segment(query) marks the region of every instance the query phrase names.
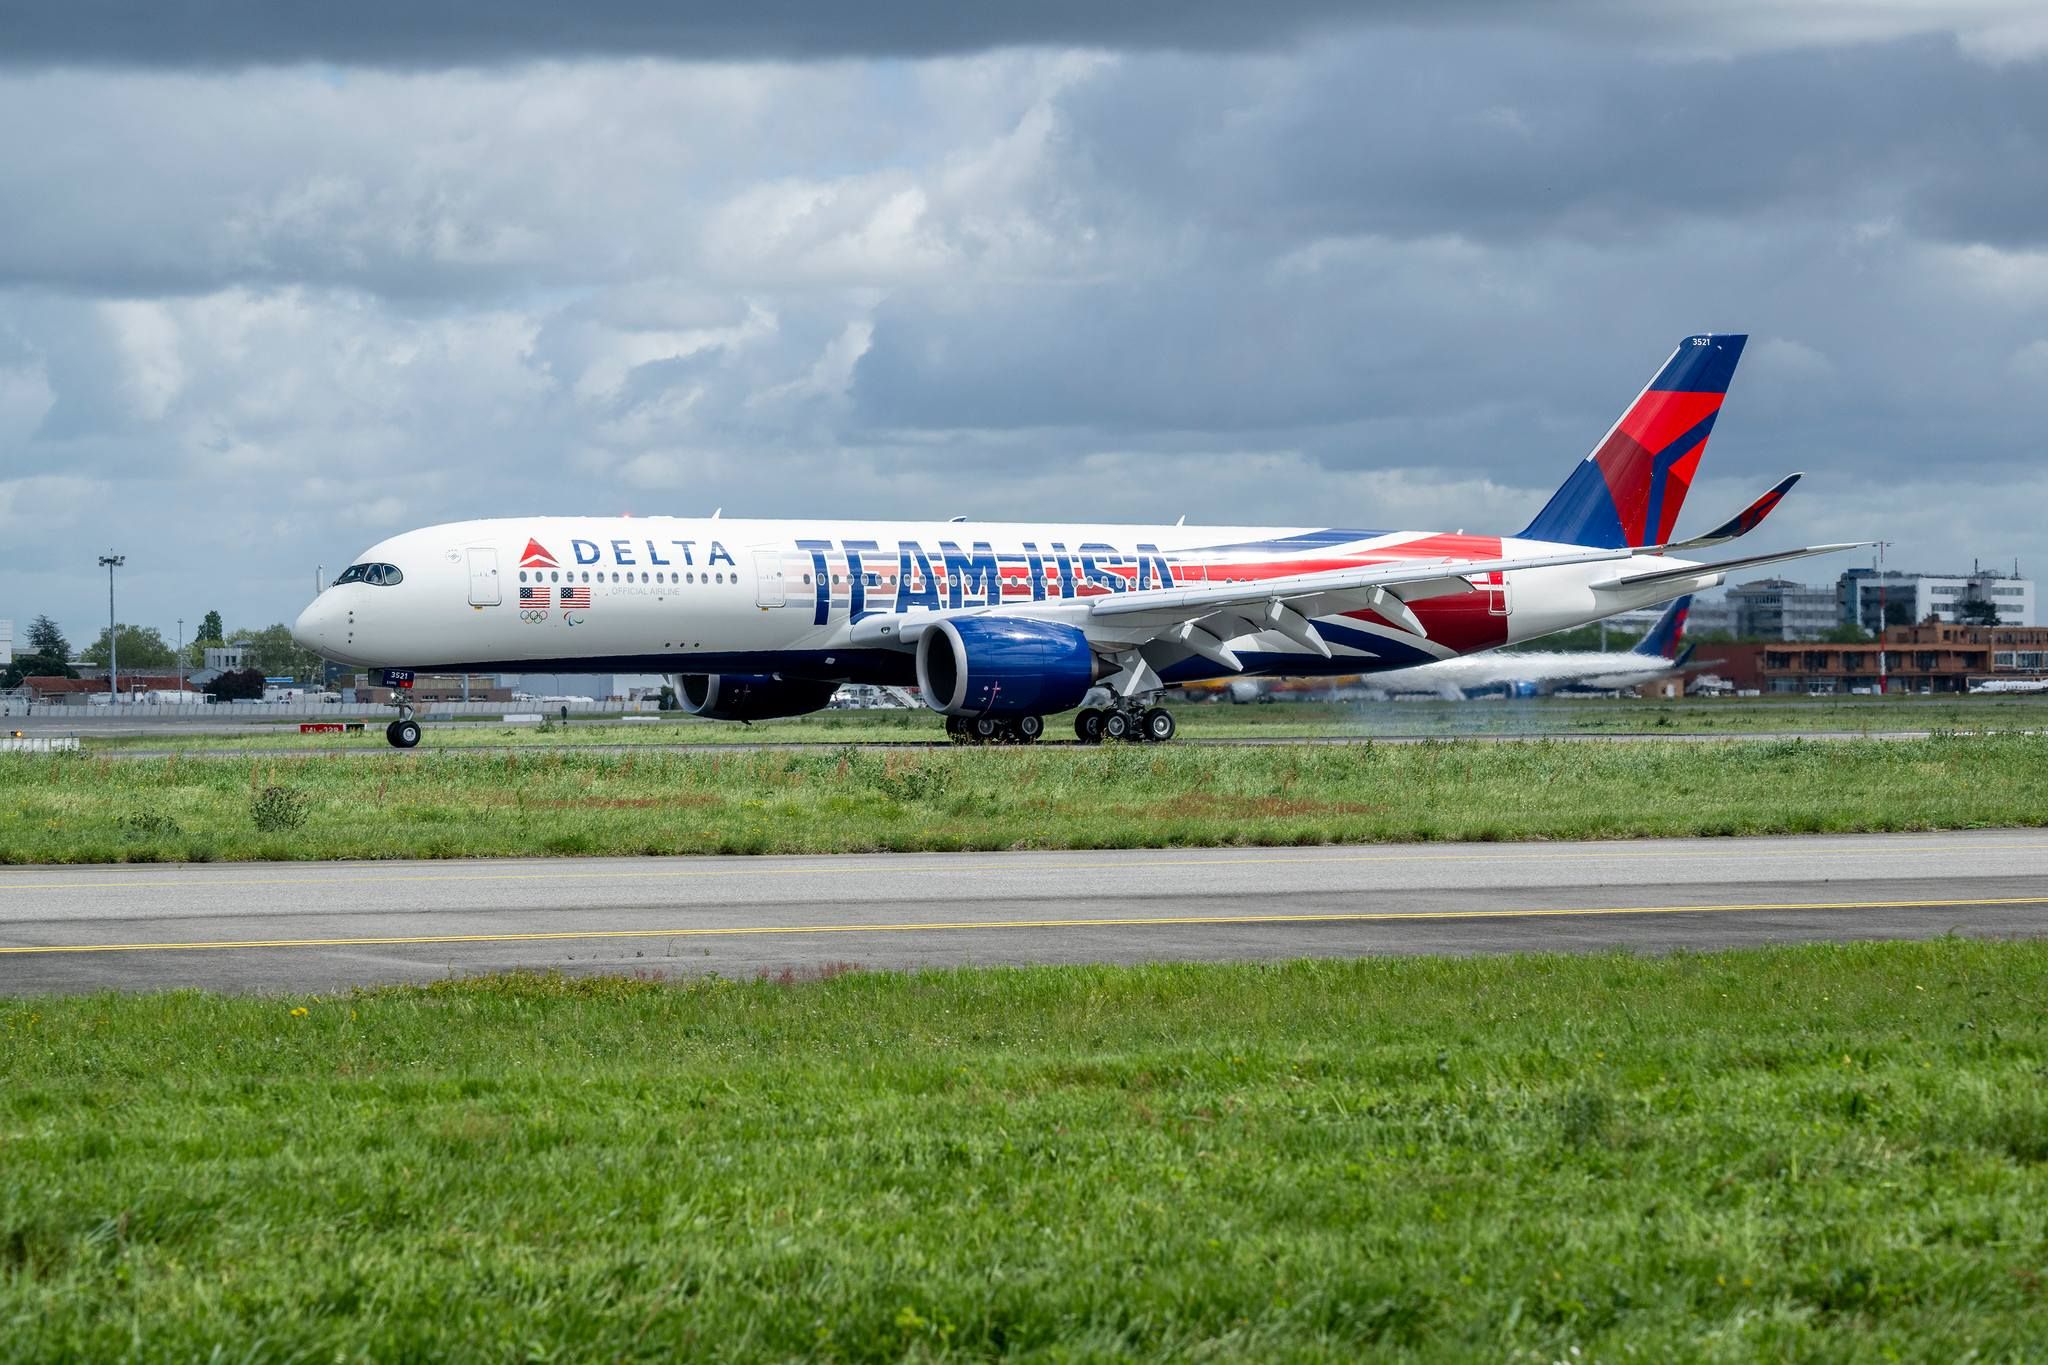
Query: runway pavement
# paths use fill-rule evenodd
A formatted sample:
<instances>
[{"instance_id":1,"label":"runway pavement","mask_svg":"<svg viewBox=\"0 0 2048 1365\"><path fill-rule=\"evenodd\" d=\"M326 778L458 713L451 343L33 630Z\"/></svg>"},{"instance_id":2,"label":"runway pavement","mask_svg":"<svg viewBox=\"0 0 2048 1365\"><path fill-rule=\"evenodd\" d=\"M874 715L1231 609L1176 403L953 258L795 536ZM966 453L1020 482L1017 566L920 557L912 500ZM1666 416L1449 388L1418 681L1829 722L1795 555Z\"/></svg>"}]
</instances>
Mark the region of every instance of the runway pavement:
<instances>
[{"instance_id":1,"label":"runway pavement","mask_svg":"<svg viewBox=\"0 0 2048 1365\"><path fill-rule=\"evenodd\" d=\"M2048 934L2048 831L1981 831L1943 834L1505 845L1448 845L754 858L555 859L355 864L282 864L0 869L0 994L97 989L325 990L519 967L749 976L849 962L868 967L1283 958L1394 953L1707 948L1804 940Z\"/></svg>"},{"instance_id":2,"label":"runway pavement","mask_svg":"<svg viewBox=\"0 0 2048 1365\"><path fill-rule=\"evenodd\" d=\"M323 748L235 746L168 748L138 747L92 748L93 757L116 760L260 758L275 761L310 760L340 756L372 761L403 761L445 753L500 757L510 754L558 753L727 754L750 752L828 752L851 746L878 752L939 750L960 747L952 740L940 738L924 740L790 740L685 742L579 743L426 746L412 751L361 743ZM1683 732L1548 733L1539 731L1206 737L1181 735L1172 744L1219 748L1422 744L1450 740L1483 744L1508 744L1541 741L1596 744L1645 742L1717 744L1798 740L1827 742L1861 740L1901 742L1930 739L1936 732L1928 730L1891 730L1870 732L1794 731L1711 733ZM1069 749L1082 747L1075 740L1056 737L1040 744Z\"/></svg>"}]
</instances>

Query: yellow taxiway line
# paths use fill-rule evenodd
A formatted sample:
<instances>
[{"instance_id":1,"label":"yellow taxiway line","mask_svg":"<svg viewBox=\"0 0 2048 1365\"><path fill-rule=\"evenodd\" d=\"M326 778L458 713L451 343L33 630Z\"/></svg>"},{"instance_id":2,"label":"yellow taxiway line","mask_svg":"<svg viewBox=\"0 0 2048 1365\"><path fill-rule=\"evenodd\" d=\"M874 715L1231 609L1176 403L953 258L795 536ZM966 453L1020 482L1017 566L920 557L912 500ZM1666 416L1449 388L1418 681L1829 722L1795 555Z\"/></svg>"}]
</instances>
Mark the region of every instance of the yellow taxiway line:
<instances>
[{"instance_id":1,"label":"yellow taxiway line","mask_svg":"<svg viewBox=\"0 0 2048 1365\"><path fill-rule=\"evenodd\" d=\"M508 943L626 939L682 939L788 935L898 933L1039 929L1363 923L1403 921L1562 918L1604 916L1963 908L2048 905L2048 896L1877 901L1793 902L1482 910L1105 917L579 930L490 933L0 946L0 955L408 946L466 943Z\"/></svg>"}]
</instances>

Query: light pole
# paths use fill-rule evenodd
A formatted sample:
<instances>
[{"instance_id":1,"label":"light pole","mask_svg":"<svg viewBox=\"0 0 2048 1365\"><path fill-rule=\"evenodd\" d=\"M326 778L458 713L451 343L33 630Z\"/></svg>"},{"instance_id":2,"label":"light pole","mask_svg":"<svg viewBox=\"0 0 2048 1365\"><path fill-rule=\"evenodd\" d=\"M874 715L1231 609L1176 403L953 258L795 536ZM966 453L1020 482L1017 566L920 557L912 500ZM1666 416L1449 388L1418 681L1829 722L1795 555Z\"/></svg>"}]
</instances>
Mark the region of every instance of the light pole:
<instances>
[{"instance_id":1,"label":"light pole","mask_svg":"<svg viewBox=\"0 0 2048 1365\"><path fill-rule=\"evenodd\" d=\"M177 641L176 654L178 665L178 688L180 695L178 699L181 703L184 699L183 694L185 688L185 664L182 649L182 618L177 618Z\"/></svg>"},{"instance_id":2,"label":"light pole","mask_svg":"<svg viewBox=\"0 0 2048 1365\"><path fill-rule=\"evenodd\" d=\"M125 556L110 554L99 557L98 563L109 571L109 680L110 702L118 699L117 638L117 628L115 620L114 591L114 570L125 563Z\"/></svg>"}]
</instances>

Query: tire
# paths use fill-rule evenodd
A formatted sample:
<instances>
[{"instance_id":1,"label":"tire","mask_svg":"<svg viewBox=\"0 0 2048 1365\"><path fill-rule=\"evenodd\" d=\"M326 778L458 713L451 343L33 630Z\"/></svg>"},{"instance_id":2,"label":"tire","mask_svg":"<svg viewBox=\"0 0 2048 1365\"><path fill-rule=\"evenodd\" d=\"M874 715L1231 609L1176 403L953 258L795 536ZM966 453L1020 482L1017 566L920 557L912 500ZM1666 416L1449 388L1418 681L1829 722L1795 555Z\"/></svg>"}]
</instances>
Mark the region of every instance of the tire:
<instances>
[{"instance_id":1,"label":"tire","mask_svg":"<svg viewBox=\"0 0 2048 1365\"><path fill-rule=\"evenodd\" d=\"M956 743L967 743L970 737L967 730L965 720L957 716L946 716L944 726L945 732L949 739Z\"/></svg>"},{"instance_id":2,"label":"tire","mask_svg":"<svg viewBox=\"0 0 2048 1365\"><path fill-rule=\"evenodd\" d=\"M1074 718L1074 728L1077 740L1084 744L1098 744L1102 742L1103 736L1102 730L1104 714L1100 709L1090 707L1079 710Z\"/></svg>"},{"instance_id":3,"label":"tire","mask_svg":"<svg viewBox=\"0 0 2048 1365\"><path fill-rule=\"evenodd\" d=\"M995 717L983 716L974 719L970 724L970 734L976 743L996 743L1004 740L1006 727L1003 721Z\"/></svg>"},{"instance_id":4,"label":"tire","mask_svg":"<svg viewBox=\"0 0 2048 1365\"><path fill-rule=\"evenodd\" d=\"M389 737L393 745L402 749L409 749L417 746L422 738L422 729L416 721L402 720L393 724Z\"/></svg>"},{"instance_id":5,"label":"tire","mask_svg":"<svg viewBox=\"0 0 2048 1365\"><path fill-rule=\"evenodd\" d=\"M1174 718L1170 712L1160 707L1154 707L1145 712L1142 721L1142 734L1145 739L1152 742L1166 742L1174 737L1177 727Z\"/></svg>"},{"instance_id":6,"label":"tire","mask_svg":"<svg viewBox=\"0 0 2048 1365\"><path fill-rule=\"evenodd\" d=\"M1014 737L1021 743L1035 743L1044 734L1044 718L1034 715L1025 715L1017 718L1013 724Z\"/></svg>"},{"instance_id":7,"label":"tire","mask_svg":"<svg viewBox=\"0 0 2048 1365\"><path fill-rule=\"evenodd\" d=\"M398 722L394 720L388 723L386 729L387 742L393 747L401 747L397 734Z\"/></svg>"},{"instance_id":8,"label":"tire","mask_svg":"<svg viewBox=\"0 0 2048 1365\"><path fill-rule=\"evenodd\" d=\"M1108 712L1103 718L1101 728L1102 738L1106 741L1122 741L1133 738L1133 728L1127 714L1120 710Z\"/></svg>"}]
</instances>

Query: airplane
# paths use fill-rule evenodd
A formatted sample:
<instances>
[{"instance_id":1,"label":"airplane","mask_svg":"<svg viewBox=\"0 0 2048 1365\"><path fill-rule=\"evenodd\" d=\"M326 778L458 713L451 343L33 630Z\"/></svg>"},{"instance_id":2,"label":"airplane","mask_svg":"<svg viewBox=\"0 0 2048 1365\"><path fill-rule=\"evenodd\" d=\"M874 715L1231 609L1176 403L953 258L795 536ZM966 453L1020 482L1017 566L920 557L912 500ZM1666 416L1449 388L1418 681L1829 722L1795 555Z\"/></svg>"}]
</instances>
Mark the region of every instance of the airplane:
<instances>
[{"instance_id":1,"label":"airplane","mask_svg":"<svg viewBox=\"0 0 2048 1365\"><path fill-rule=\"evenodd\" d=\"M1867 545L1832 543L1702 564L1679 555L1747 535L1801 477L1794 473L1703 537L1671 537L1747 338L1739 333L1687 336L1525 529L1511 535L1309 527L1144 525L557 516L453 522L405 532L369 548L301 613L293 634L308 649L403 685L412 672L646 672L668 676L684 711L711 719L750 721L819 711L842 683L914 686L960 742L1031 742L1045 734L1045 717L1073 710L1080 740L1171 740L1177 723L1156 701L1168 686L1211 677L1369 674L1477 653L1719 585L1729 571ZM400 749L419 744L422 729L402 690L386 738Z\"/></svg>"},{"instance_id":2,"label":"airplane","mask_svg":"<svg viewBox=\"0 0 2048 1365\"><path fill-rule=\"evenodd\" d=\"M1368 675L1360 680L1367 689L1387 696L1429 692L1453 700L1487 692L1503 692L1512 697L1531 697L1557 691L1617 691L1637 687L1685 670L1694 648L1680 645L1693 596L1689 594L1675 599L1643 639L1627 651L1491 652Z\"/></svg>"}]
</instances>

